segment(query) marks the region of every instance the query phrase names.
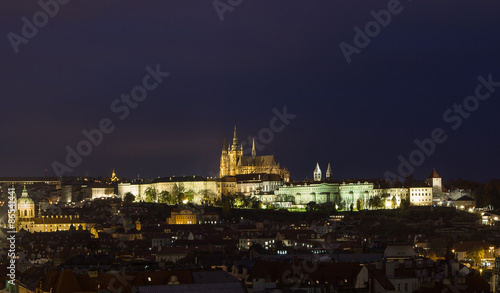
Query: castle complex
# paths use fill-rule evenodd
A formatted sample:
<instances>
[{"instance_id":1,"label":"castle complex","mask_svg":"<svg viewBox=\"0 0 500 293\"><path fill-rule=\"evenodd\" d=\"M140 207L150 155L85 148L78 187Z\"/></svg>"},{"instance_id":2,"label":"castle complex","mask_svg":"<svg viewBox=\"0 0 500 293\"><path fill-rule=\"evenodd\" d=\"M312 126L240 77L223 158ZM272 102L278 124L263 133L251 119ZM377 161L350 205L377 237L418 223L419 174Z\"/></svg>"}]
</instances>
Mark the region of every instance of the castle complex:
<instances>
[{"instance_id":1,"label":"castle complex","mask_svg":"<svg viewBox=\"0 0 500 293\"><path fill-rule=\"evenodd\" d=\"M335 180L330 162L327 167L323 173L318 162L315 167L312 180L298 181L291 181L289 172L286 168L282 168L273 155L265 155L257 156L255 142L253 141L250 155L245 157L243 147L239 142L235 126L231 144L226 144L224 140L220 158L220 178L205 178L198 176L167 177L155 179L149 182L131 183L118 183L118 195L123 197L128 191L136 196L136 200L145 200L145 191L149 188L154 189L159 193L165 191L171 193L176 186L181 186L187 191L192 191L194 195L193 202L200 203L209 193L216 199L221 199L223 195L237 195L254 196L264 203L287 207L295 205L305 205L312 201L318 204L329 203L335 203L340 209L388 208L394 208L398 206L405 200L413 205L433 205L434 195L438 194L442 189L441 179L434 169L425 182L397 183L393 186L384 180L374 179L370 180L360 179Z\"/></svg>"},{"instance_id":2,"label":"castle complex","mask_svg":"<svg viewBox=\"0 0 500 293\"><path fill-rule=\"evenodd\" d=\"M226 150L225 140L224 142L220 162L220 178L228 176L233 176L247 174L255 174L259 173L270 174L276 174L280 176L283 181L288 182L290 179L290 172L285 168L280 168L280 165L276 161L273 155L256 156L255 141L253 142L251 156L243 156L243 147L239 145L235 125L234 129L233 142Z\"/></svg>"}]
</instances>

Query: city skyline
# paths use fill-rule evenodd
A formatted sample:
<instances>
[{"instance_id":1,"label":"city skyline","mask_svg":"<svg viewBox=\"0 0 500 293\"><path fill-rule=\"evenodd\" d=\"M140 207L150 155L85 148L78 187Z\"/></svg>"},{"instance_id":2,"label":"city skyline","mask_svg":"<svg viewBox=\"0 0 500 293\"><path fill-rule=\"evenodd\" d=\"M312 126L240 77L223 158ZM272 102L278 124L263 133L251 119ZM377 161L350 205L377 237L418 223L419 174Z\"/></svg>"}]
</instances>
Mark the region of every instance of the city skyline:
<instances>
[{"instance_id":1,"label":"city skyline","mask_svg":"<svg viewBox=\"0 0 500 293\"><path fill-rule=\"evenodd\" d=\"M500 105L496 82L500 81L497 28L500 22L495 13L500 7L498 3L469 3L465 1L431 4L415 1L377 1L366 3L279 2L262 4L245 1L222 14L209 2L162 3L148 2L144 4L103 1L98 8L75 2L63 4L29 37L23 36L23 16L32 24L34 14L45 9L35 2L20 1L6 4L0 15L6 20L1 32L5 36L0 45L3 66L0 76L4 82L0 92L4 99L2 122L6 144L1 145L2 161L0 176L37 176L54 175L53 162L64 163L68 145L74 149L86 136L82 132L99 128L103 118L111 121L99 144L64 176L108 176L114 167L118 176L151 178L176 175L217 176L223 138L229 143L235 123L246 151L251 149L249 138L264 135L276 113L295 115L284 128L268 137L258 155L275 155L280 164L289 169L293 181L311 177L318 161L323 172L331 162L334 178L383 178L387 171L398 175L399 155L408 160L412 152L420 150L424 153L423 164L414 167L414 178L423 180L434 167L445 181L460 178L484 182L497 176L500 121L495 109ZM423 142L435 136L433 148L421 149L415 141ZM138 85L148 90L135 101L123 99L123 95L143 94ZM11 32L28 40L14 46ZM488 98L466 99L479 94L490 94Z\"/></svg>"}]
</instances>

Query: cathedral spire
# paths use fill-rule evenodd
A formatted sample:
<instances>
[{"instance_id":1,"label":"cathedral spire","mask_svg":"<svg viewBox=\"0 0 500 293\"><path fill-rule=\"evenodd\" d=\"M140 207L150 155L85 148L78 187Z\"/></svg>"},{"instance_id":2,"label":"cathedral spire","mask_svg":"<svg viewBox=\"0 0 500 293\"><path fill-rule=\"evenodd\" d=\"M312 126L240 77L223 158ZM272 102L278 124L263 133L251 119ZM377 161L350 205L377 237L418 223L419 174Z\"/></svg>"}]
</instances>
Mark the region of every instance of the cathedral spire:
<instances>
[{"instance_id":1,"label":"cathedral spire","mask_svg":"<svg viewBox=\"0 0 500 293\"><path fill-rule=\"evenodd\" d=\"M252 151L252 158L255 159L256 155L255 143L255 139L253 136Z\"/></svg>"},{"instance_id":2,"label":"cathedral spire","mask_svg":"<svg viewBox=\"0 0 500 293\"><path fill-rule=\"evenodd\" d=\"M322 177L321 168L320 170L319 163L317 163L316 167L313 174L314 176L314 181L321 181Z\"/></svg>"},{"instance_id":3,"label":"cathedral spire","mask_svg":"<svg viewBox=\"0 0 500 293\"><path fill-rule=\"evenodd\" d=\"M236 125L234 125L234 131L233 140L233 144L231 149L234 150L238 150L238 141L237 136Z\"/></svg>"},{"instance_id":4,"label":"cathedral spire","mask_svg":"<svg viewBox=\"0 0 500 293\"><path fill-rule=\"evenodd\" d=\"M24 184L24 187L22 192L22 196L20 196L25 198L28 197L28 193L26 188L26 184Z\"/></svg>"},{"instance_id":5,"label":"cathedral spire","mask_svg":"<svg viewBox=\"0 0 500 293\"><path fill-rule=\"evenodd\" d=\"M331 180L332 178L332 171L330 163L328 163L328 165L326 173L326 178L327 180Z\"/></svg>"}]
</instances>

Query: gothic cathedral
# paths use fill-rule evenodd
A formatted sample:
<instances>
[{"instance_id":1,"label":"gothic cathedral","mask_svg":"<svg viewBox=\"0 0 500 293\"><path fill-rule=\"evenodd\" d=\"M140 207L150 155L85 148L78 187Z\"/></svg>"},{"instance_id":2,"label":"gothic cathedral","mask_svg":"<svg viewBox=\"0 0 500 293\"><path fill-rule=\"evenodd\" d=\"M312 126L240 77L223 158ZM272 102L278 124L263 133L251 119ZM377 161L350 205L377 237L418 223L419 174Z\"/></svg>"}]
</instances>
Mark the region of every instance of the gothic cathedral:
<instances>
[{"instance_id":1,"label":"gothic cathedral","mask_svg":"<svg viewBox=\"0 0 500 293\"><path fill-rule=\"evenodd\" d=\"M220 162L220 178L228 176L234 176L244 174L253 174L257 173L274 174L280 175L281 179L287 183L290 179L289 171L285 168L280 168L280 164L276 162L274 155L256 156L255 141L253 143L251 156L243 156L243 148L239 145L235 125L234 129L233 142L227 149L224 141Z\"/></svg>"}]
</instances>

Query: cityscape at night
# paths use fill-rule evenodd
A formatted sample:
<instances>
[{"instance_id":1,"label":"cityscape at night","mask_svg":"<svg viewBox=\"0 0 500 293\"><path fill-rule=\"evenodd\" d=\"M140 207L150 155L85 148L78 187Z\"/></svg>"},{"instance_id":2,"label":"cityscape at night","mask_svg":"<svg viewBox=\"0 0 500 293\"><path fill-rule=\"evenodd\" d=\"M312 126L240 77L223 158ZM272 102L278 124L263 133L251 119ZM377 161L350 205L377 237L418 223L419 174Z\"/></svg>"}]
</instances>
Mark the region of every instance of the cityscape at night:
<instances>
[{"instance_id":1,"label":"cityscape at night","mask_svg":"<svg viewBox=\"0 0 500 293\"><path fill-rule=\"evenodd\" d=\"M408 0L342 1L252 1L238 0L134 1L19 0L2 3L0 93L3 97L0 183L0 293L181 292L315 293L346 292L367 293L500 292L500 148L500 36L500 3L492 1L440 1L436 3Z\"/></svg>"}]
</instances>

